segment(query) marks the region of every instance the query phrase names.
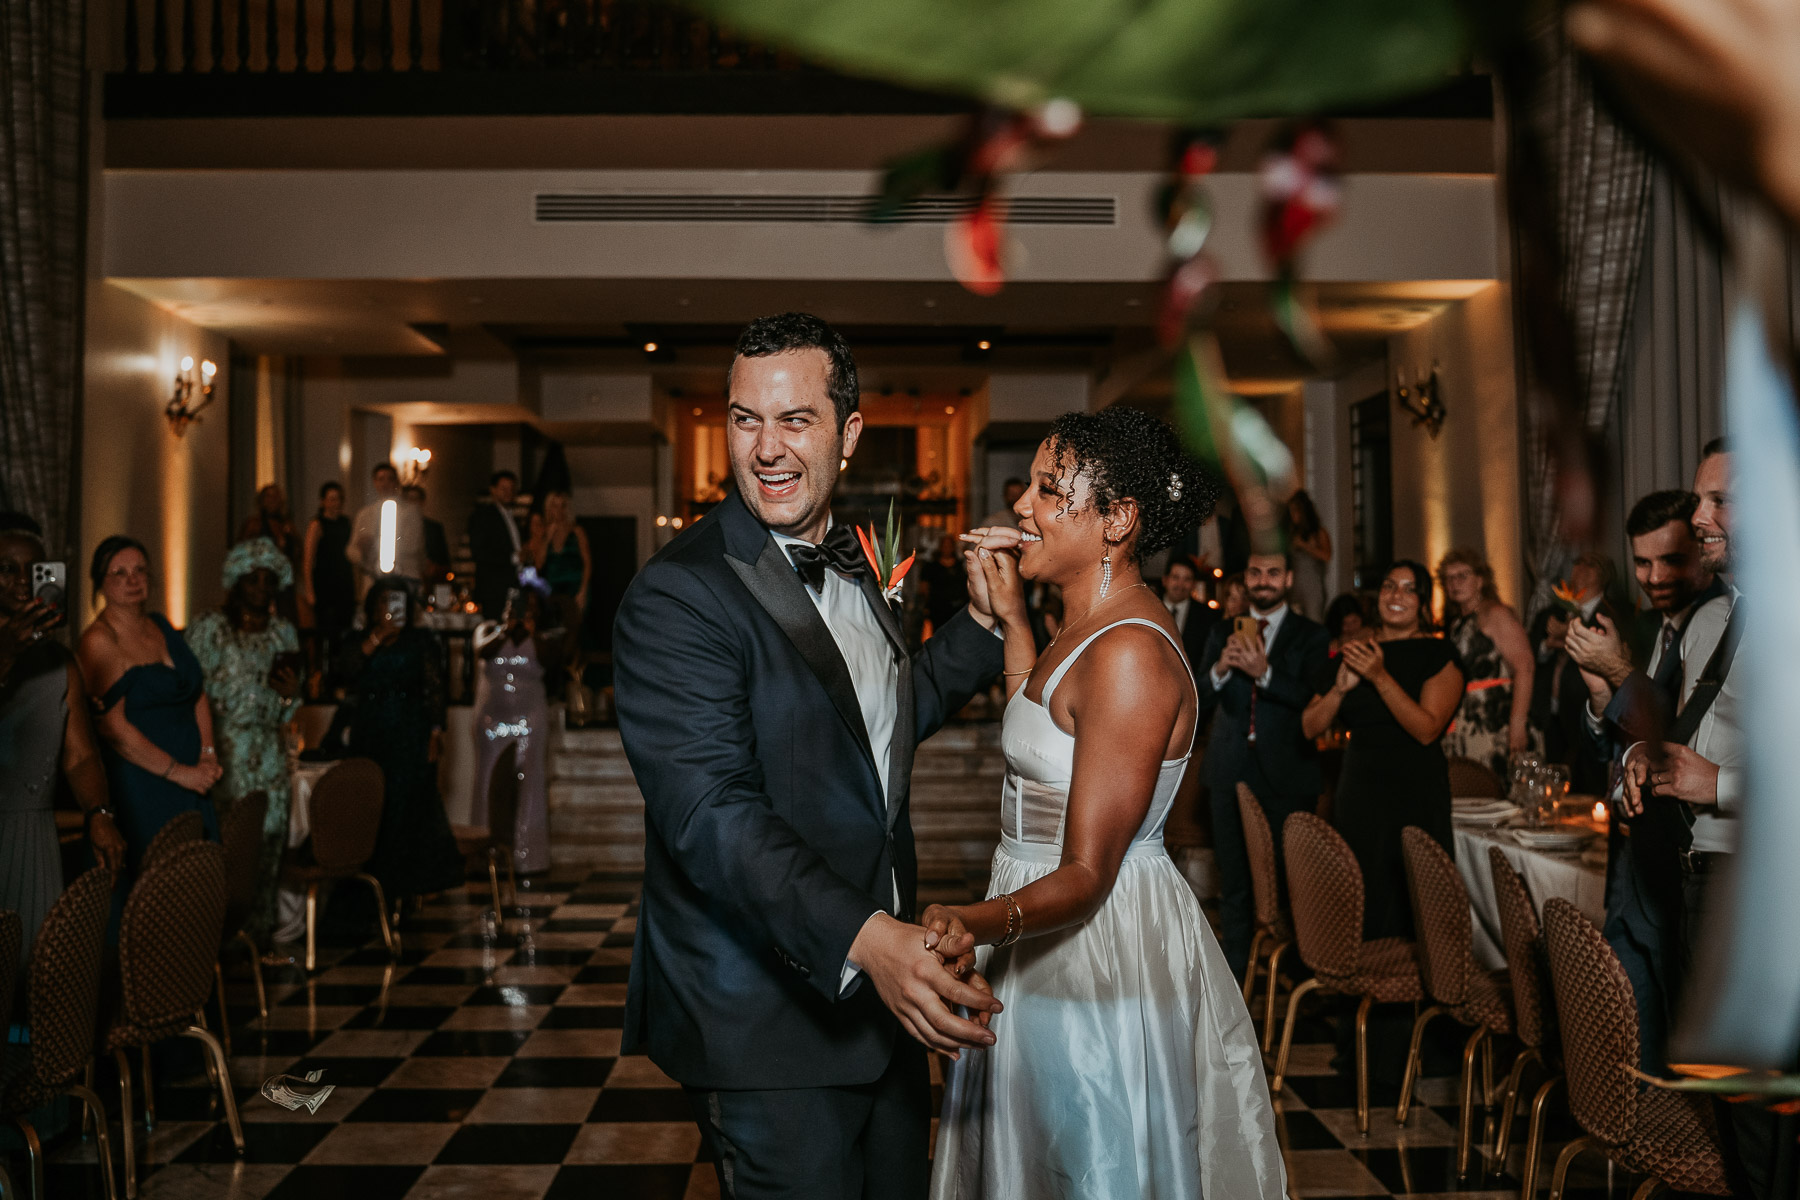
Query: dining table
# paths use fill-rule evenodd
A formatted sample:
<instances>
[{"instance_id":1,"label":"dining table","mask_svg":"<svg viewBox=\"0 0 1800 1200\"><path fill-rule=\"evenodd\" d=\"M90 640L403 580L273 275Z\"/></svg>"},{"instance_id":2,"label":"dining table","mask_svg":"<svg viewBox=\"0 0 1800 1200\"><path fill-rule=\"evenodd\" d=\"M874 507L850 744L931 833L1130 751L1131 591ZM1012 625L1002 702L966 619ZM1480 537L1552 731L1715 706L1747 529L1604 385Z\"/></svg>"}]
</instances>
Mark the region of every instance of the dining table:
<instances>
[{"instance_id":1,"label":"dining table","mask_svg":"<svg viewBox=\"0 0 1800 1200\"><path fill-rule=\"evenodd\" d=\"M318 781L337 764L331 761L321 762L291 761L289 768L290 795L287 845L289 849L297 849L305 844L311 834L310 801ZM277 927L273 938L278 942L297 942L305 937L305 890L282 883L279 887L277 897Z\"/></svg>"},{"instance_id":2,"label":"dining table","mask_svg":"<svg viewBox=\"0 0 1800 1200\"><path fill-rule=\"evenodd\" d=\"M1527 847L1513 836L1513 826L1455 822L1455 861L1471 903L1474 954L1489 969L1503 969L1507 963L1488 849L1498 846L1514 869L1522 876L1535 908L1541 913L1544 904L1554 896L1569 901L1599 927L1605 920L1606 846L1605 825L1586 813L1562 814L1554 823L1593 834L1588 843L1579 853L1553 852Z\"/></svg>"}]
</instances>

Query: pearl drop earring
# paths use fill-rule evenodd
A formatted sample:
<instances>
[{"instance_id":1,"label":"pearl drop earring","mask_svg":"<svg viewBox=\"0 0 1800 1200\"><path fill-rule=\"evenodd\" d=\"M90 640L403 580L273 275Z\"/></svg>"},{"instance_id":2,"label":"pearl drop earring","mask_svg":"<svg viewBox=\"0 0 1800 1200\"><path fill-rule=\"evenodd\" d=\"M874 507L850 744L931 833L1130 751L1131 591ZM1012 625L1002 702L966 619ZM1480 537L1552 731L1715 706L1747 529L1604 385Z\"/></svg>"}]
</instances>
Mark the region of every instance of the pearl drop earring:
<instances>
[{"instance_id":1,"label":"pearl drop earring","mask_svg":"<svg viewBox=\"0 0 1800 1200\"><path fill-rule=\"evenodd\" d=\"M1102 582L1099 592L1099 599L1103 599L1107 596L1112 579L1112 566L1110 554L1105 554L1102 560Z\"/></svg>"}]
</instances>

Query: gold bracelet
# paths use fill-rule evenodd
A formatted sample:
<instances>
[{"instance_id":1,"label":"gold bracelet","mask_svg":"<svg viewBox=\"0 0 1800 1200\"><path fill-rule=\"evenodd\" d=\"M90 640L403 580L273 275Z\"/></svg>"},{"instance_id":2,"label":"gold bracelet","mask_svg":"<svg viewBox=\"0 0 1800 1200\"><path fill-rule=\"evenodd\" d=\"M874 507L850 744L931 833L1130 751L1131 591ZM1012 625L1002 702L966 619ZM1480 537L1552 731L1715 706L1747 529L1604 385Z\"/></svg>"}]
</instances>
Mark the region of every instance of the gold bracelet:
<instances>
[{"instance_id":1,"label":"gold bracelet","mask_svg":"<svg viewBox=\"0 0 1800 1200\"><path fill-rule=\"evenodd\" d=\"M1016 942L1022 937L1023 931L1022 913L1015 899L1009 892L996 897L1003 903L1007 911L1007 929L1001 940L996 944L997 948L1008 946Z\"/></svg>"},{"instance_id":2,"label":"gold bracelet","mask_svg":"<svg viewBox=\"0 0 1800 1200\"><path fill-rule=\"evenodd\" d=\"M1036 668L1035 667L1014 671L1001 671L1002 677L1007 677L1023 675L1028 675Z\"/></svg>"}]
</instances>

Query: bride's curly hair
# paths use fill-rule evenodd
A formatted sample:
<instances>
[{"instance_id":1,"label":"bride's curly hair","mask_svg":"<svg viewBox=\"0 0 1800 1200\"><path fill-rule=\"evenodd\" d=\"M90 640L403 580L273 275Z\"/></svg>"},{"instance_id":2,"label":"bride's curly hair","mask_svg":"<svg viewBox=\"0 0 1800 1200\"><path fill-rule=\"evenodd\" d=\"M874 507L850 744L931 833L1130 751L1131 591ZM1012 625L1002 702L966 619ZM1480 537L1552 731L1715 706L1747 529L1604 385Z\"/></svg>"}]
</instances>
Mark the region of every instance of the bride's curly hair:
<instances>
[{"instance_id":1,"label":"bride's curly hair","mask_svg":"<svg viewBox=\"0 0 1800 1200\"><path fill-rule=\"evenodd\" d=\"M1053 421L1046 439L1051 456L1065 478L1064 491L1075 476L1087 476L1095 511L1104 518L1121 499L1135 500L1139 515L1137 542L1130 550L1134 560L1172 545L1176 538L1209 517L1220 492L1216 478L1183 450L1179 436L1167 423L1139 410L1116 405L1097 412L1069 412Z\"/></svg>"}]
</instances>

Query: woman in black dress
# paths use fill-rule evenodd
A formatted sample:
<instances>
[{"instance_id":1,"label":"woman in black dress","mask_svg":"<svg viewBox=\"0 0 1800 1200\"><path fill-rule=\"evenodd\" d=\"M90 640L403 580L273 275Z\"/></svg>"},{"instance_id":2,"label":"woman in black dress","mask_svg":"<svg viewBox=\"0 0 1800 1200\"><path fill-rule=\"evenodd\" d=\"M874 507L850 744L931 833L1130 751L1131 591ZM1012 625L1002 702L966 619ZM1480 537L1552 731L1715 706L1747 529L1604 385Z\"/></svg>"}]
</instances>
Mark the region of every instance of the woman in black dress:
<instances>
[{"instance_id":1,"label":"woman in black dress","mask_svg":"<svg viewBox=\"0 0 1800 1200\"><path fill-rule=\"evenodd\" d=\"M344 493L340 484L328 481L319 489L320 505L306 532L302 578L303 597L313 614L313 622L323 646L331 647L340 633L351 626L355 608L354 574L346 553L353 522L344 513Z\"/></svg>"},{"instance_id":2,"label":"woman in black dress","mask_svg":"<svg viewBox=\"0 0 1800 1200\"><path fill-rule=\"evenodd\" d=\"M1380 585L1375 639L1345 642L1334 686L1307 705L1302 724L1307 737L1317 737L1337 719L1351 733L1334 802L1334 825L1351 846L1362 869L1365 890L1364 933L1365 939L1414 936L1402 856L1401 830L1408 825L1420 826L1454 856L1450 787L1441 738L1463 692L1463 678L1453 645L1426 632L1432 597L1432 576L1422 564L1402 559L1391 568Z\"/></svg>"}]
</instances>

